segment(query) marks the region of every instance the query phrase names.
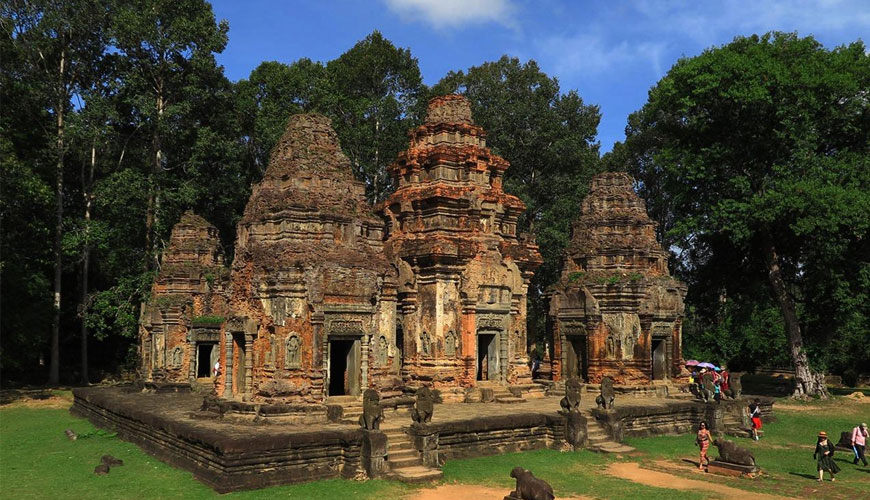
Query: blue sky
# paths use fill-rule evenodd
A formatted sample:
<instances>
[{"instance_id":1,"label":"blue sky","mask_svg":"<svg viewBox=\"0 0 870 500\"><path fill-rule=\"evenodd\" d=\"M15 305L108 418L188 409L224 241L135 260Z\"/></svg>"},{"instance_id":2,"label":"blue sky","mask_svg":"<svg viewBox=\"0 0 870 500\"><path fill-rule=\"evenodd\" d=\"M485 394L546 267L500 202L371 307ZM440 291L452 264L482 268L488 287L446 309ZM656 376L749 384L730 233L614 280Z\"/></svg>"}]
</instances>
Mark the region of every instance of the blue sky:
<instances>
[{"instance_id":1,"label":"blue sky","mask_svg":"<svg viewBox=\"0 0 870 500\"><path fill-rule=\"evenodd\" d=\"M600 105L603 115L598 135L603 151L609 151L615 141L623 140L627 115L644 105L648 91L681 56L695 56L708 47L726 44L736 36L777 30L798 32L801 36L812 35L829 48L861 39L870 43L870 0L693 0L604 1L536 0L311 0L217 0L212 2L216 17L230 21L229 45L218 58L230 80L243 79L262 61L273 60L289 63L303 57L321 61L334 59L376 29L399 47L409 48L418 61L426 84L434 84L450 70L462 70L506 55L535 60L548 75L558 78L563 92L575 88L586 103Z\"/></svg>"}]
</instances>

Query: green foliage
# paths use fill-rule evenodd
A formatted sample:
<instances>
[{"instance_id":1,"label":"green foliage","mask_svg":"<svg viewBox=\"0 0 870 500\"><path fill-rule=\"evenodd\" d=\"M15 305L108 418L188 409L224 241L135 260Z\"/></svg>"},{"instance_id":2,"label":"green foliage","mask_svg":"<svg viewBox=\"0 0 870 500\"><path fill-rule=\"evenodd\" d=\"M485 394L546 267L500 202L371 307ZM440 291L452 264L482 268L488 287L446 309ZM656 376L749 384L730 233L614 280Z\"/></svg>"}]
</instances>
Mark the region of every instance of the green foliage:
<instances>
[{"instance_id":1,"label":"green foliage","mask_svg":"<svg viewBox=\"0 0 870 500\"><path fill-rule=\"evenodd\" d=\"M861 272L869 263L870 205L870 100L870 60L861 41L828 51L812 38L773 32L764 36L738 37L732 43L677 62L667 75L650 91L649 102L629 119L627 143L617 147L608 162L627 165L640 182L640 191L668 238L666 242L684 250L681 260L685 279L690 282L689 304L696 306L695 326L701 329L692 333L713 342L720 355L752 365L772 363L769 355L759 350L753 360L742 356L755 343L771 341L767 327L784 332L770 317L771 307L786 309L792 300L811 360L817 367L838 369L870 363L867 349L855 341L870 322L870 308L852 298L868 296L867 282ZM774 302L768 283L769 251L774 251L785 282L785 298ZM726 335L748 335L731 348L713 340ZM687 337L687 345L705 343Z\"/></svg>"}]
</instances>

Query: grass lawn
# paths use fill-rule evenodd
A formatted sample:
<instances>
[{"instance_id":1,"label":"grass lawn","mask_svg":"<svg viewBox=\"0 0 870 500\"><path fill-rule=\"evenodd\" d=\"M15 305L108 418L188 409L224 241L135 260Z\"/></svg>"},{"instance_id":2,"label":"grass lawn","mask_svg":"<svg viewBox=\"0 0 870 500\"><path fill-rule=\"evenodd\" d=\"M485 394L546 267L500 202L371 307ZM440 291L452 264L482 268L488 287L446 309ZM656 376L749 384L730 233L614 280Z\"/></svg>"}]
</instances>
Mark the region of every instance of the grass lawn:
<instances>
[{"instance_id":1,"label":"grass lawn","mask_svg":"<svg viewBox=\"0 0 870 500\"><path fill-rule=\"evenodd\" d=\"M753 451L757 463L765 475L755 480L731 480L707 475L706 478L731 486L796 498L821 498L825 499L870 498L870 468L853 466L853 453L837 451L833 457L842 470L833 484L826 480L821 486L817 482L816 462L813 458L817 432L825 430L836 443L842 431L850 430L857 424L868 420L870 404L856 402L847 398L836 397L829 401L814 401L804 402L781 400L774 407L776 421L764 424L765 437L756 443L750 439L728 438ZM686 458L698 461L698 449L694 445L694 435L680 435L627 440L626 443L642 452L646 462L661 460L677 463ZM709 454L715 458L717 450L712 445ZM683 474L691 474L688 468Z\"/></svg>"},{"instance_id":2,"label":"grass lawn","mask_svg":"<svg viewBox=\"0 0 870 500\"><path fill-rule=\"evenodd\" d=\"M766 475L756 480L726 478L697 474L684 458L697 459L692 435L631 439L628 443L639 450L629 456L616 457L583 451L567 453L545 450L447 462L444 468L445 482L480 484L510 491L515 483L508 475L513 466L523 466L549 481L559 496L580 495L604 499L626 498L699 500L712 497L706 493L650 487L606 475L605 470L613 461L632 461L673 474L720 483L748 491L761 491L788 497L807 497L827 499L870 498L870 469L854 467L845 452L836 457L843 470L836 483L817 484L814 480L815 464L811 455L817 430L826 430L832 437L866 419L870 405L837 397L833 402L779 405L775 407L778 421L764 425L767 436L757 443L747 439L740 440L740 444L751 448ZM3 498L107 499L184 498L341 498L348 499L389 498L396 500L414 491L416 487L390 481L375 480L362 482L332 480L220 495L195 480L190 473L172 468L142 452L139 448L70 415L67 410L71 397L66 392L52 404L11 404L0 407L0 488ZM102 455L108 453L124 460L126 465L113 469L108 476L95 476L92 472ZM72 427L80 436L77 441L68 441L63 431Z\"/></svg>"}]
</instances>

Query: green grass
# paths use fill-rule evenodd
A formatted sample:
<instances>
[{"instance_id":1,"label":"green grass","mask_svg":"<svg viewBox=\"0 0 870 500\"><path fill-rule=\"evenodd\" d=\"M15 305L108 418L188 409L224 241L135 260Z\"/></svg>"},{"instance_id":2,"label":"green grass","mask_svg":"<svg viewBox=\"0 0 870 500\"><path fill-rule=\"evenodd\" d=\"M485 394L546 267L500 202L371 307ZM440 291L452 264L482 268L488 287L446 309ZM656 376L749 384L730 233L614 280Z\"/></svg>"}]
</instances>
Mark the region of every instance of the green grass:
<instances>
[{"instance_id":1,"label":"green grass","mask_svg":"<svg viewBox=\"0 0 870 500\"><path fill-rule=\"evenodd\" d=\"M870 498L870 469L854 467L848 454L840 453L836 456L843 471L835 484L826 483L820 489L814 480L815 468L812 452L816 433L822 429L834 436L866 419L866 405L852 403L840 398L831 402L787 403L793 407L807 407L800 410L781 408L776 411L778 421L765 424L766 436L759 442L738 438L739 444L752 449L766 475L754 480L725 478L711 475L699 476L684 459L697 459L693 435L669 436L627 440L639 452L622 458L582 451L562 453L551 449L451 461L444 466L445 483L480 484L510 491L514 484L508 473L515 466L525 467L550 482L559 497L577 495L606 499L626 498L700 500L709 496L701 492L649 487L608 476L603 471L616 460L630 460L674 474L721 483L750 492L761 491L788 497L810 497L827 499ZM361 499L387 498L398 500L416 487L390 481L376 480L363 482L331 480L220 495L194 479L191 474L168 466L108 432L97 430L85 420L72 417L65 409L11 404L0 408L0 488L3 498L108 499L183 499L228 498L232 499L279 498L303 499L318 498ZM125 461L125 466L114 468L108 476L95 476L92 471L103 454L111 454ZM63 431L69 427L81 436L76 442L67 440ZM68 392L56 394L69 401Z\"/></svg>"},{"instance_id":2,"label":"green grass","mask_svg":"<svg viewBox=\"0 0 870 500\"><path fill-rule=\"evenodd\" d=\"M398 497L411 489L400 483L377 480L362 482L342 480L330 480L221 495L194 479L191 473L175 469L142 452L139 448L116 437L112 433L100 432L85 420L72 417L66 410L38 408L17 407L0 409L0 482L3 498L16 499L52 498L57 499L137 499L148 498L171 499L208 499L215 498L246 499L281 497L295 499L333 498L358 499ZM125 461L124 466L113 468L107 476L97 476L92 473L103 454L110 454ZM69 427L82 437L75 441L69 441L63 432Z\"/></svg>"},{"instance_id":3,"label":"green grass","mask_svg":"<svg viewBox=\"0 0 870 500\"><path fill-rule=\"evenodd\" d=\"M808 495L807 489L816 489L816 462L812 457L818 431L825 430L836 443L841 431L851 430L866 415L860 405L846 403L842 398L835 398L829 401L812 401L806 402L788 401L786 405L801 408L796 410L783 405L775 409L776 421L764 424L765 436L758 442L745 438L727 438L752 451L759 466L765 473L760 479L727 482L731 486L768 492L784 496L801 497ZM870 498L870 469L852 465L853 454L837 451L834 458L842 470L837 476L836 490L829 488L811 494L815 498ZM626 444L635 447L650 459L663 459L677 461L684 459L698 460L698 450L694 443L694 435L680 435L626 440ZM709 454L715 458L717 450L712 445Z\"/></svg>"}]
</instances>

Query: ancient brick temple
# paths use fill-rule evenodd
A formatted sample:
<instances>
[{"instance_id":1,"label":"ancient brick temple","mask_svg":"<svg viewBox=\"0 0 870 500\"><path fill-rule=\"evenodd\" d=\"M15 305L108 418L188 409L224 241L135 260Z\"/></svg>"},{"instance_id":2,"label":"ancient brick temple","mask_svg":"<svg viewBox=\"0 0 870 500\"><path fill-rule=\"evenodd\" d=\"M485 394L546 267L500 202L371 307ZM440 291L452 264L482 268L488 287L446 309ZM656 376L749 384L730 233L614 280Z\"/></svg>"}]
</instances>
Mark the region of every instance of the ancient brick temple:
<instances>
[{"instance_id":1,"label":"ancient brick temple","mask_svg":"<svg viewBox=\"0 0 870 500\"><path fill-rule=\"evenodd\" d=\"M398 386L400 365L395 342L395 270L388 262L383 251L384 224L365 201L364 185L354 179L350 162L343 153L328 119L317 114L292 115L280 142L274 147L264 178L254 189L238 226L235 258L231 271L230 314L224 327L222 360L225 367L218 383L218 392L229 399L287 398L299 402L320 402L330 395L357 395L367 387L389 388Z\"/></svg>"},{"instance_id":2,"label":"ancient brick temple","mask_svg":"<svg viewBox=\"0 0 870 500\"><path fill-rule=\"evenodd\" d=\"M140 324L140 354L142 375L147 379L183 382L198 378L211 376L211 370L219 355L219 335L223 311L223 295L226 273L220 249L217 229L202 218L188 211L173 228L168 246L162 257L161 267L152 289L150 301L143 306Z\"/></svg>"},{"instance_id":3,"label":"ancient brick temple","mask_svg":"<svg viewBox=\"0 0 870 500\"><path fill-rule=\"evenodd\" d=\"M452 387L457 394L483 380L510 384L531 382L526 343L526 301L529 281L541 258L534 241L517 235L517 219L526 207L520 199L502 190L503 174L510 164L486 148L485 131L473 123L469 103L464 97L452 95L431 99L425 123L409 132L410 145L390 168L398 189L378 207L387 222L386 254L398 269L398 345L402 347L403 375L409 384L425 383L442 390L446 398Z\"/></svg>"},{"instance_id":4,"label":"ancient brick temple","mask_svg":"<svg viewBox=\"0 0 870 500\"><path fill-rule=\"evenodd\" d=\"M624 173L603 173L594 178L588 195L583 202L581 215L574 224L572 240L566 253L561 281L552 295L550 312L553 340L553 378L580 378L594 383L607 374L620 384L643 384L654 380L673 379L679 375L681 362L681 333L686 285L668 275L667 254L655 238L656 224L648 217L644 203L633 190L631 177Z\"/></svg>"}]
</instances>

